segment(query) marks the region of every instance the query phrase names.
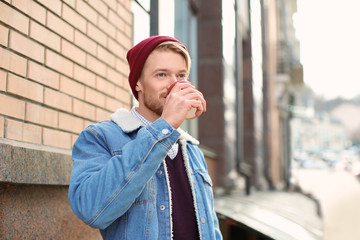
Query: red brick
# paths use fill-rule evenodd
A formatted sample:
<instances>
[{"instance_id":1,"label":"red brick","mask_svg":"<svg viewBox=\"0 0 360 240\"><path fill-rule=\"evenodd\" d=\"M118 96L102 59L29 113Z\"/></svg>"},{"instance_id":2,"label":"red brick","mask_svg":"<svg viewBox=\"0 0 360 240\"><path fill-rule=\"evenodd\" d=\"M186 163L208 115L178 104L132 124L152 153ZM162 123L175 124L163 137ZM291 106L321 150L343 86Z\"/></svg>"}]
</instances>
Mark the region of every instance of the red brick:
<instances>
[{"instance_id":1,"label":"red brick","mask_svg":"<svg viewBox=\"0 0 360 240\"><path fill-rule=\"evenodd\" d=\"M87 27L87 35L92 39L98 43L104 46L108 45L107 44L107 41L108 39L107 35L103 32L96 26L88 22Z\"/></svg>"},{"instance_id":2,"label":"red brick","mask_svg":"<svg viewBox=\"0 0 360 240\"><path fill-rule=\"evenodd\" d=\"M52 70L47 68L44 66L31 61L29 61L28 64L28 70L27 75L28 78L55 89L59 89L59 77L60 75L56 72Z\"/></svg>"},{"instance_id":3,"label":"red brick","mask_svg":"<svg viewBox=\"0 0 360 240\"><path fill-rule=\"evenodd\" d=\"M127 75L122 74L120 80L119 78L118 86L122 87L124 89L130 89L130 88Z\"/></svg>"},{"instance_id":4,"label":"red brick","mask_svg":"<svg viewBox=\"0 0 360 240\"><path fill-rule=\"evenodd\" d=\"M63 0L63 2L67 3L70 7L75 8L76 6L75 2L77 1L75 0Z\"/></svg>"},{"instance_id":5,"label":"red brick","mask_svg":"<svg viewBox=\"0 0 360 240\"><path fill-rule=\"evenodd\" d=\"M24 15L16 10L1 2L0 3L0 13L1 11L0 17L0 21L1 21L20 31L25 34L28 34L29 22L29 18Z\"/></svg>"},{"instance_id":6,"label":"red brick","mask_svg":"<svg viewBox=\"0 0 360 240\"><path fill-rule=\"evenodd\" d=\"M30 37L40 42L46 46L58 52L60 51L60 36L57 35L41 25L33 21L30 21Z\"/></svg>"},{"instance_id":7,"label":"red brick","mask_svg":"<svg viewBox=\"0 0 360 240\"><path fill-rule=\"evenodd\" d=\"M114 83L118 85L120 84L120 79L121 81L122 76L119 72L109 67L107 67L107 79L108 79Z\"/></svg>"},{"instance_id":8,"label":"red brick","mask_svg":"<svg viewBox=\"0 0 360 240\"><path fill-rule=\"evenodd\" d=\"M90 103L95 104L93 105L104 107L105 105L105 98L104 94L101 93L97 91L87 87L85 89L85 100Z\"/></svg>"},{"instance_id":9,"label":"red brick","mask_svg":"<svg viewBox=\"0 0 360 240\"><path fill-rule=\"evenodd\" d=\"M60 92L47 88L45 88L44 95L44 102L45 104L54 108L69 112L73 111L72 110L72 98Z\"/></svg>"},{"instance_id":10,"label":"red brick","mask_svg":"<svg viewBox=\"0 0 360 240\"><path fill-rule=\"evenodd\" d=\"M97 51L97 55L98 59L99 59L112 67L115 67L116 63L116 58L114 54L108 50L100 46L98 46Z\"/></svg>"},{"instance_id":11,"label":"red brick","mask_svg":"<svg viewBox=\"0 0 360 240\"><path fill-rule=\"evenodd\" d=\"M21 11L30 16L31 18L36 19L36 20L44 25L45 24L45 20L46 12L45 8L40 5L32 0L12 0L12 5L19 9Z\"/></svg>"},{"instance_id":12,"label":"red brick","mask_svg":"<svg viewBox=\"0 0 360 240\"><path fill-rule=\"evenodd\" d=\"M106 109L112 112L114 112L123 105L121 102L115 99L108 97L106 97Z\"/></svg>"},{"instance_id":13,"label":"red brick","mask_svg":"<svg viewBox=\"0 0 360 240\"><path fill-rule=\"evenodd\" d=\"M54 31L65 38L70 41L73 41L74 37L74 28L70 25L64 21L60 18L49 11L47 13L47 25L45 25Z\"/></svg>"},{"instance_id":14,"label":"red brick","mask_svg":"<svg viewBox=\"0 0 360 240\"><path fill-rule=\"evenodd\" d=\"M117 42L111 39L109 39L108 44L108 49L118 57L121 58L126 59L126 54L127 52L125 50L123 46L122 46Z\"/></svg>"},{"instance_id":15,"label":"red brick","mask_svg":"<svg viewBox=\"0 0 360 240\"><path fill-rule=\"evenodd\" d=\"M115 95L115 85L112 83L102 78L98 77L97 76L96 83L96 89L108 95L113 96Z\"/></svg>"},{"instance_id":16,"label":"red brick","mask_svg":"<svg viewBox=\"0 0 360 240\"><path fill-rule=\"evenodd\" d=\"M108 111L98 108L96 108L96 121L98 122L108 120L110 119L110 114L111 116L112 112Z\"/></svg>"},{"instance_id":17,"label":"red brick","mask_svg":"<svg viewBox=\"0 0 360 240\"><path fill-rule=\"evenodd\" d=\"M62 5L60 0L50 0L52 1L46 0L36 0L42 4L47 8L54 12L59 16L61 15L61 9Z\"/></svg>"},{"instance_id":18,"label":"red brick","mask_svg":"<svg viewBox=\"0 0 360 240\"><path fill-rule=\"evenodd\" d=\"M110 9L116 9L117 7L117 5L116 0L106 0L108 1L104 1L106 2L104 3L108 5Z\"/></svg>"},{"instance_id":19,"label":"red brick","mask_svg":"<svg viewBox=\"0 0 360 240\"><path fill-rule=\"evenodd\" d=\"M118 7L117 10L117 15L122 17L122 19L131 19L132 17L132 12L130 10L123 7Z\"/></svg>"},{"instance_id":20,"label":"red brick","mask_svg":"<svg viewBox=\"0 0 360 240\"><path fill-rule=\"evenodd\" d=\"M8 42L9 30L8 28L2 25L0 25L0 44L4 46L8 46Z\"/></svg>"},{"instance_id":21,"label":"red brick","mask_svg":"<svg viewBox=\"0 0 360 240\"><path fill-rule=\"evenodd\" d=\"M3 117L0 117L0 138L4 138L4 122L5 122Z\"/></svg>"},{"instance_id":22,"label":"red brick","mask_svg":"<svg viewBox=\"0 0 360 240\"><path fill-rule=\"evenodd\" d=\"M131 37L132 35L131 33L126 34L125 32L121 31L117 31L116 39L119 44L120 42L122 46L126 49L130 49L132 46L132 41Z\"/></svg>"},{"instance_id":23,"label":"red brick","mask_svg":"<svg viewBox=\"0 0 360 240\"><path fill-rule=\"evenodd\" d=\"M63 130L69 131L75 133L80 134L84 127L84 120L80 118L68 114L60 113L59 114L59 128Z\"/></svg>"},{"instance_id":24,"label":"red brick","mask_svg":"<svg viewBox=\"0 0 360 240\"><path fill-rule=\"evenodd\" d=\"M1 70L0 71L0 91L6 91L7 73L5 71Z\"/></svg>"},{"instance_id":25,"label":"red brick","mask_svg":"<svg viewBox=\"0 0 360 240\"><path fill-rule=\"evenodd\" d=\"M28 38L16 32L11 30L10 32L9 43L9 47L29 57L30 58L42 63L44 63L44 48L43 46Z\"/></svg>"},{"instance_id":26,"label":"red brick","mask_svg":"<svg viewBox=\"0 0 360 240\"><path fill-rule=\"evenodd\" d=\"M22 141L22 123L16 121L10 120L6 120L5 125L6 123L5 130L6 138L15 140Z\"/></svg>"},{"instance_id":27,"label":"red brick","mask_svg":"<svg viewBox=\"0 0 360 240\"><path fill-rule=\"evenodd\" d=\"M74 79L78 80L78 81L83 83L88 86L95 87L96 81L96 75L88 70L80 66L76 65L75 64L74 73Z\"/></svg>"},{"instance_id":28,"label":"red brick","mask_svg":"<svg viewBox=\"0 0 360 240\"><path fill-rule=\"evenodd\" d=\"M90 5L98 12L103 16L107 17L108 13L108 6L101 1L97 0L89 0L87 1L89 5Z\"/></svg>"},{"instance_id":29,"label":"red brick","mask_svg":"<svg viewBox=\"0 0 360 240\"><path fill-rule=\"evenodd\" d=\"M87 61L86 66L89 70L90 69L98 74L103 77L107 76L106 75L106 65L102 62L95 58L89 55L87 57Z\"/></svg>"},{"instance_id":30,"label":"red brick","mask_svg":"<svg viewBox=\"0 0 360 240\"><path fill-rule=\"evenodd\" d=\"M84 123L84 129L93 123L95 122L85 120Z\"/></svg>"},{"instance_id":31,"label":"red brick","mask_svg":"<svg viewBox=\"0 0 360 240\"><path fill-rule=\"evenodd\" d=\"M76 30L75 29L74 43L82 49L93 55L96 55L97 43L84 34Z\"/></svg>"},{"instance_id":32,"label":"red brick","mask_svg":"<svg viewBox=\"0 0 360 240\"><path fill-rule=\"evenodd\" d=\"M12 74L8 74L7 85L7 92L9 92L32 100L35 101L42 103L43 101L44 88L40 84L36 83L30 81Z\"/></svg>"},{"instance_id":33,"label":"red brick","mask_svg":"<svg viewBox=\"0 0 360 240\"><path fill-rule=\"evenodd\" d=\"M47 66L67 76L73 77L73 71L74 65L71 61L56 53L50 50L46 49L46 53L45 51L46 57L45 62L46 66Z\"/></svg>"},{"instance_id":34,"label":"red brick","mask_svg":"<svg viewBox=\"0 0 360 240\"><path fill-rule=\"evenodd\" d=\"M43 144L49 146L61 148L66 149L71 149L72 145L72 136L71 134L60 131L44 128L43 131Z\"/></svg>"},{"instance_id":35,"label":"red brick","mask_svg":"<svg viewBox=\"0 0 360 240\"><path fill-rule=\"evenodd\" d=\"M108 18L110 23L114 24L116 27L118 29L122 31L126 30L125 29L125 21L118 15L114 11L110 10L109 13L109 18Z\"/></svg>"},{"instance_id":36,"label":"red brick","mask_svg":"<svg viewBox=\"0 0 360 240\"><path fill-rule=\"evenodd\" d=\"M76 135L72 134L71 137L71 142L72 142L71 146L73 146L78 137L78 135Z\"/></svg>"},{"instance_id":37,"label":"red brick","mask_svg":"<svg viewBox=\"0 0 360 240\"><path fill-rule=\"evenodd\" d=\"M61 53L65 56L71 59L75 62L79 64L84 66L86 62L86 53L82 50L74 45L63 39L62 38L61 45Z\"/></svg>"},{"instance_id":38,"label":"red brick","mask_svg":"<svg viewBox=\"0 0 360 240\"><path fill-rule=\"evenodd\" d=\"M130 27L131 29L134 24L133 21L134 23L134 17L132 16L131 18L123 20L125 21L125 32L127 31L126 28ZM128 36L127 34L128 38L132 38L132 36L133 34L129 35Z\"/></svg>"},{"instance_id":39,"label":"red brick","mask_svg":"<svg viewBox=\"0 0 360 240\"><path fill-rule=\"evenodd\" d=\"M83 117L90 120L95 120L95 107L89 104L82 101L76 100L78 99L73 99L73 112L75 115Z\"/></svg>"},{"instance_id":40,"label":"red brick","mask_svg":"<svg viewBox=\"0 0 360 240\"><path fill-rule=\"evenodd\" d=\"M116 86L116 91L115 95L116 99L117 99L124 103L125 104L126 104L130 105L131 101L132 93L130 93L130 87L129 90L125 90L121 88L117 87Z\"/></svg>"},{"instance_id":41,"label":"red brick","mask_svg":"<svg viewBox=\"0 0 360 240\"><path fill-rule=\"evenodd\" d=\"M58 125L58 114L56 111L37 105L31 103L27 103L26 106L26 120L37 124L56 128Z\"/></svg>"},{"instance_id":42,"label":"red brick","mask_svg":"<svg viewBox=\"0 0 360 240\"><path fill-rule=\"evenodd\" d=\"M80 99L84 99L85 95L85 86L75 81L64 76L61 76L60 79L60 91L61 91L70 95L76 97Z\"/></svg>"},{"instance_id":43,"label":"red brick","mask_svg":"<svg viewBox=\"0 0 360 240\"><path fill-rule=\"evenodd\" d=\"M113 38L115 39L116 37L116 27L106 19L104 17L100 16L99 19L98 27L108 35Z\"/></svg>"},{"instance_id":44,"label":"red brick","mask_svg":"<svg viewBox=\"0 0 360 240\"><path fill-rule=\"evenodd\" d=\"M126 60L120 59L116 59L116 69L119 73L120 72L125 75L128 76L130 71L129 70L129 66L127 62L124 61Z\"/></svg>"},{"instance_id":45,"label":"red brick","mask_svg":"<svg viewBox=\"0 0 360 240\"><path fill-rule=\"evenodd\" d=\"M92 7L90 7L86 1L77 1L76 8L77 12L78 12L87 19L91 22L95 24L97 24L98 14Z\"/></svg>"},{"instance_id":46,"label":"red brick","mask_svg":"<svg viewBox=\"0 0 360 240\"><path fill-rule=\"evenodd\" d=\"M26 71L26 59L15 54L5 49L1 48L0 49L0 67L5 69L11 72L13 72L25 77Z\"/></svg>"},{"instance_id":47,"label":"red brick","mask_svg":"<svg viewBox=\"0 0 360 240\"><path fill-rule=\"evenodd\" d=\"M86 19L84 18L79 14L71 8L65 4L64 3L63 8L62 18L68 22L76 28L83 32L86 32Z\"/></svg>"},{"instance_id":48,"label":"red brick","mask_svg":"<svg viewBox=\"0 0 360 240\"><path fill-rule=\"evenodd\" d=\"M124 7L128 9L132 8L131 7L131 5L132 1L126 0L120 0L120 2L123 6Z\"/></svg>"},{"instance_id":49,"label":"red brick","mask_svg":"<svg viewBox=\"0 0 360 240\"><path fill-rule=\"evenodd\" d=\"M129 25L127 24L126 23L124 32L125 34L128 38L132 36L133 34L133 29L132 25Z\"/></svg>"},{"instance_id":50,"label":"red brick","mask_svg":"<svg viewBox=\"0 0 360 240\"><path fill-rule=\"evenodd\" d=\"M20 119L24 119L25 115L25 102L15 98L0 94L0 114Z\"/></svg>"},{"instance_id":51,"label":"red brick","mask_svg":"<svg viewBox=\"0 0 360 240\"><path fill-rule=\"evenodd\" d=\"M41 144L41 127L30 124L25 123L11 120L7 119L6 121L6 125L5 130L6 138L20 141L29 142L37 144Z\"/></svg>"}]
</instances>

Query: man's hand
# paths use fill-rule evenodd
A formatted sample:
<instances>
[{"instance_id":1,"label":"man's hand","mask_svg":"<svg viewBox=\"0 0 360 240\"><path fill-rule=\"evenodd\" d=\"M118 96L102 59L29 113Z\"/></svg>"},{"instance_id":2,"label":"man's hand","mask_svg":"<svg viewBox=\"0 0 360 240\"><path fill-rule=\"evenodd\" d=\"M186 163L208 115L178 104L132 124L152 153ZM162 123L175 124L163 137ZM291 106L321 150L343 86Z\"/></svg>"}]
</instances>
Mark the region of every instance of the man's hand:
<instances>
[{"instance_id":1,"label":"man's hand","mask_svg":"<svg viewBox=\"0 0 360 240\"><path fill-rule=\"evenodd\" d=\"M202 93L195 88L189 81L178 81L172 85L169 89L168 94L161 117L167 121L172 127L177 128L182 124L185 119L187 114L192 108L196 109L195 117L199 117L202 113L206 111L206 102L204 98Z\"/></svg>"}]
</instances>

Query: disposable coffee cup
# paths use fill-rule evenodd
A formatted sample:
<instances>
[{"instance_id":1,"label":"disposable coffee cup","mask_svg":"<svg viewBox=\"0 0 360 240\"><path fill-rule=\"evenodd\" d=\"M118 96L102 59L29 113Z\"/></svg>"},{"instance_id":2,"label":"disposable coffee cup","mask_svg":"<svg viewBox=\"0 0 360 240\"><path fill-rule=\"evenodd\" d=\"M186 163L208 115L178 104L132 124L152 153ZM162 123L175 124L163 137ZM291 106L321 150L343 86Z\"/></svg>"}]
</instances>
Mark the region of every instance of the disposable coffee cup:
<instances>
[{"instance_id":1,"label":"disposable coffee cup","mask_svg":"<svg viewBox=\"0 0 360 240\"><path fill-rule=\"evenodd\" d=\"M196 118L196 115L195 114L197 109L195 108L191 108L188 112L185 118L185 119L190 120ZM167 92L167 95L171 92L172 88L176 85L174 84L181 83L189 83L188 81L182 80L181 81L177 81L172 84L169 88Z\"/></svg>"}]
</instances>

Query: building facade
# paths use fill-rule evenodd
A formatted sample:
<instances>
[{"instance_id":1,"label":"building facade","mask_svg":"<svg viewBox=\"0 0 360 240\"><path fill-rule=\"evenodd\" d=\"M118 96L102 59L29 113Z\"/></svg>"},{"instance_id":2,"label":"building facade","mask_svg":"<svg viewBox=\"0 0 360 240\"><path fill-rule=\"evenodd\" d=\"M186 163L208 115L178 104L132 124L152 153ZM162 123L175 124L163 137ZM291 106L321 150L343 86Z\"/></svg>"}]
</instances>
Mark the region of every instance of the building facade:
<instances>
[{"instance_id":1,"label":"building facade","mask_svg":"<svg viewBox=\"0 0 360 240\"><path fill-rule=\"evenodd\" d=\"M213 180L215 193L228 193L238 189L251 195L251 189L263 189L276 188L286 182L286 165L289 156L287 144L289 116L285 108L289 105L291 77L296 64L286 65L289 60L294 60L296 42L291 31L291 15L295 10L296 1L271 0L98 0L0 0L0 238L9 239L23 238L70 239L100 239L98 231L90 228L75 217L68 202L67 193L72 164L71 153L72 146L80 132L91 123L109 119L110 114L120 107L129 109L138 103L132 97L127 81L128 71L126 53L129 48L150 35L168 35L176 37L188 47L192 60L190 80L205 95L208 112L197 119L185 122L182 127L199 140L207 162L209 172Z\"/></svg>"}]
</instances>

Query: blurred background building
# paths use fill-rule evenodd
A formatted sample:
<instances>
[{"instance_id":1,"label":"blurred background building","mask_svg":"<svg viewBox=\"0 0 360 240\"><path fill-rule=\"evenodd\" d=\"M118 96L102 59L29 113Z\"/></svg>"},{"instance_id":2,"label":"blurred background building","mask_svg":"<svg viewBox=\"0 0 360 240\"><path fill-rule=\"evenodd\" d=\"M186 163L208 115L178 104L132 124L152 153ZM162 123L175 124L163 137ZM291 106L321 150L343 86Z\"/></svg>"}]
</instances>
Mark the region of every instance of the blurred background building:
<instances>
[{"instance_id":1,"label":"blurred background building","mask_svg":"<svg viewBox=\"0 0 360 240\"><path fill-rule=\"evenodd\" d=\"M99 239L99 234L79 221L71 211L67 198L67 190L72 165L71 148L79 133L88 125L93 122L109 119L110 114L120 107L129 109L137 103L131 96L127 80L128 68L125 56L128 49L146 37L157 34L174 36L187 45L193 61L190 79L205 95L208 111L201 117L183 124L183 128L199 139L213 180L215 195L230 194L239 190L248 195L254 190L286 190L289 185L292 148L291 131L292 108L303 85L302 67L299 60L299 44L295 35L292 15L297 11L297 0L80 0L0 0L0 217L0 237L4 239L32 238L61 239ZM225 221L222 225L225 233L229 227ZM231 235L226 234L226 239L231 239Z\"/></svg>"}]
</instances>

